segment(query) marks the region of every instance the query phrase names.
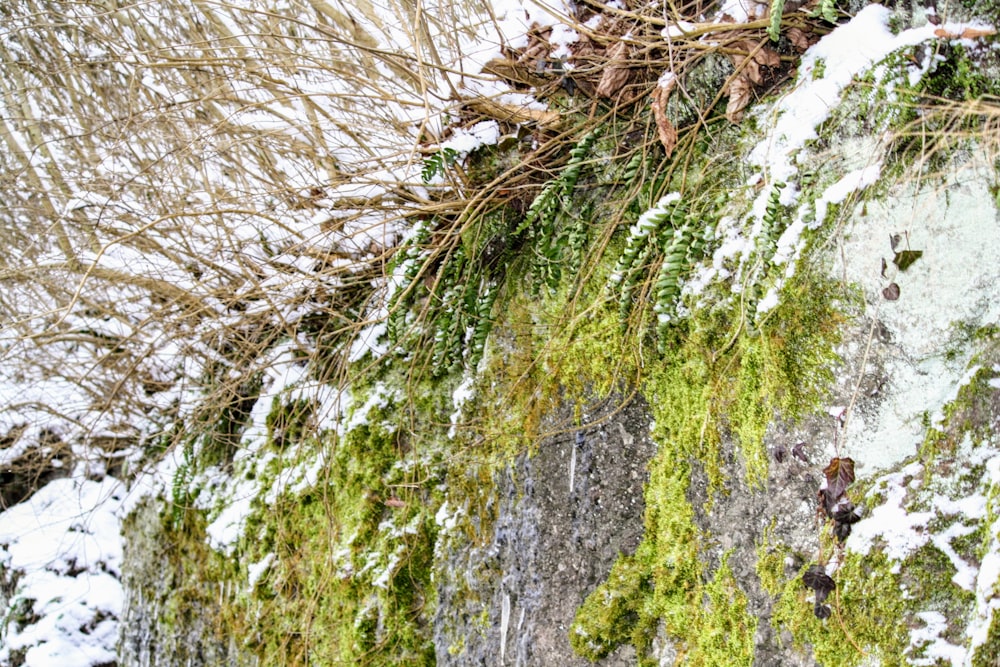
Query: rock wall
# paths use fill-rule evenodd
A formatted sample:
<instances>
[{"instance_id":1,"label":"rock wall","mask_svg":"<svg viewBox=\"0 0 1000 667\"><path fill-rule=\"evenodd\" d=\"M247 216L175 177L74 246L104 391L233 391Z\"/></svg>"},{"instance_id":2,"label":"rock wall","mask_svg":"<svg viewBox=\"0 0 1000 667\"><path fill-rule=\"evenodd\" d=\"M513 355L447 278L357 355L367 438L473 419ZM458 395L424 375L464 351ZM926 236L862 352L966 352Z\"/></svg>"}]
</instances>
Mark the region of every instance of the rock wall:
<instances>
[{"instance_id":1,"label":"rock wall","mask_svg":"<svg viewBox=\"0 0 1000 667\"><path fill-rule=\"evenodd\" d=\"M298 444L267 442L224 472L254 496L230 551L207 553L206 537L237 502L215 469L194 481L201 494L186 521L168 528L169 502L141 510L129 524L125 583L130 596L120 655L124 665L247 664L289 656L292 663L488 665L802 665L993 664L1000 649L996 501L1000 472L1000 338L998 214L994 109L965 98L934 106L928 99L954 90L956 72L965 72L967 88L988 84L997 65L993 49L933 35L924 16L869 7L856 18L894 46L854 63L805 57L796 85L750 109L742 127L717 128L693 154L700 208L677 214L680 197L647 197L635 223L589 239L596 250L574 289L507 289L492 317L494 328L478 368L426 377L413 372L415 355L364 362L370 374L350 388L350 407ZM595 155L574 194L572 213L596 227L635 202L620 190L615 145L589 138L581 145ZM616 272L630 252L665 263L692 224L699 224L700 256L690 249L676 312L656 300L671 287L651 260L636 287ZM836 99L809 138L794 131L820 93ZM515 276L531 239L511 238L500 251ZM664 218L676 225L639 254L637 247ZM513 232L508 220L489 220L491 240ZM178 540L165 557L161 540ZM176 627L160 623L167 608Z\"/></svg>"}]
</instances>

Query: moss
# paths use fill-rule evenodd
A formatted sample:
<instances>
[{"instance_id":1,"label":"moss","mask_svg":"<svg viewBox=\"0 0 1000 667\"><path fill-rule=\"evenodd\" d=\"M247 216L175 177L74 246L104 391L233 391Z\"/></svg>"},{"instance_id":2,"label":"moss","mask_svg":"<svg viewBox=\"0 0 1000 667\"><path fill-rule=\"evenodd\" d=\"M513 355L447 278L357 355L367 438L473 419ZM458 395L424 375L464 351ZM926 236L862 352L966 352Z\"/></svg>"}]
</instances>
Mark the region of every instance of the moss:
<instances>
[{"instance_id":1,"label":"moss","mask_svg":"<svg viewBox=\"0 0 1000 667\"><path fill-rule=\"evenodd\" d=\"M789 631L796 647L802 650L811 647L814 660L825 667L851 667L866 663L866 656L876 657L883 667L906 664L903 653L909 639L904 618L904 606L898 577L891 572L892 565L882 553L873 552L864 557L849 553L844 563L833 575L838 587L826 602L832 607L833 615L823 621L813 614L813 593L802 584L801 574L786 580L775 603L772 622L776 629ZM785 578L773 571L769 581L776 581Z\"/></svg>"},{"instance_id":2,"label":"moss","mask_svg":"<svg viewBox=\"0 0 1000 667\"><path fill-rule=\"evenodd\" d=\"M314 402L303 398L293 399L286 403L282 402L281 397L276 396L272 398L271 410L265 419L268 440L278 449L283 449L291 443L299 442L307 435L306 430L313 415L315 408Z\"/></svg>"},{"instance_id":3,"label":"moss","mask_svg":"<svg viewBox=\"0 0 1000 667\"><path fill-rule=\"evenodd\" d=\"M972 667L995 667L997 663L997 656L1000 656L1000 614L992 613L990 623L985 640L981 645L977 646L972 655Z\"/></svg>"},{"instance_id":4,"label":"moss","mask_svg":"<svg viewBox=\"0 0 1000 667\"><path fill-rule=\"evenodd\" d=\"M725 556L713 579L704 588L704 605L696 607L700 613L693 627L689 629L688 638L689 653L685 657L685 665L710 667L725 664L733 667L750 666L754 662L757 620L748 610L746 596L738 585Z\"/></svg>"},{"instance_id":5,"label":"moss","mask_svg":"<svg viewBox=\"0 0 1000 667\"><path fill-rule=\"evenodd\" d=\"M370 411L367 422L349 431L342 439L328 441L330 462L316 486L299 493L284 493L271 505L261 503L240 547L244 563L253 564L273 557L266 574L233 611L233 618L241 618L250 625L249 645L263 664L302 664L323 663L433 665L434 653L429 631L430 572L436 529L428 500L433 491L413 479L434 480L417 465L408 471L397 463L404 458L400 435L381 426L391 417L385 408Z\"/></svg>"},{"instance_id":6,"label":"moss","mask_svg":"<svg viewBox=\"0 0 1000 667\"><path fill-rule=\"evenodd\" d=\"M930 463L936 460L941 456L954 454L962 441L967 438L976 443L992 441L995 437L993 425L1000 416L1000 408L995 399L995 390L989 383L996 374L989 365L978 369L958 391L956 398L942 408L943 419L934 426L928 426L919 453L921 460Z\"/></svg>"},{"instance_id":7,"label":"moss","mask_svg":"<svg viewBox=\"0 0 1000 667\"><path fill-rule=\"evenodd\" d=\"M648 614L643 613L644 600L651 593L651 574L644 558L633 556L622 556L615 563L606 580L590 594L578 610L569 635L571 645L578 654L591 661L596 661L605 657L622 644L629 643L648 646L650 639Z\"/></svg>"}]
</instances>

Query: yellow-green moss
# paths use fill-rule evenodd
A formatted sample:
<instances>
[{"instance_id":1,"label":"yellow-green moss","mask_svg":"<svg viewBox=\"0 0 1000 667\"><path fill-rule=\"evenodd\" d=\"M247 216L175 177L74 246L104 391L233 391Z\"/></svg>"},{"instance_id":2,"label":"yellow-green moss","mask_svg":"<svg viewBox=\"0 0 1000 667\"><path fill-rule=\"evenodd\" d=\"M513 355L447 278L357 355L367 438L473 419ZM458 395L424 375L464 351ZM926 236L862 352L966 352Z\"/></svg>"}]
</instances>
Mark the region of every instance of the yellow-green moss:
<instances>
[{"instance_id":1,"label":"yellow-green moss","mask_svg":"<svg viewBox=\"0 0 1000 667\"><path fill-rule=\"evenodd\" d=\"M775 604L772 621L775 628L789 631L797 648L810 647L814 660L825 667L850 667L865 664L866 656L876 656L883 667L907 664L903 652L908 643L908 629L904 620L904 608L899 577L891 572L892 566L884 554L874 550L867 556L848 553L844 563L833 575L838 586L827 601L833 612L830 618L821 621L813 614L813 592L803 585L801 575L786 581ZM783 571L773 571L765 577L772 582L784 580ZM772 561L770 567L780 565Z\"/></svg>"}]
</instances>

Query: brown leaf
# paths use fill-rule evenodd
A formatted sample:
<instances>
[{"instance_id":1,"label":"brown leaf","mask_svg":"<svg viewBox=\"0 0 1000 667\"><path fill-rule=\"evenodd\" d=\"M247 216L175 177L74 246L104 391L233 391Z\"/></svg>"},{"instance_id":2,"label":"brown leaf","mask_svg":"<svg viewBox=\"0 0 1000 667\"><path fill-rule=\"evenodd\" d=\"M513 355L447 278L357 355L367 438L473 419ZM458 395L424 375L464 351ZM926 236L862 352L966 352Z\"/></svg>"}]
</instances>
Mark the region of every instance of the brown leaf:
<instances>
[{"instance_id":1,"label":"brown leaf","mask_svg":"<svg viewBox=\"0 0 1000 667\"><path fill-rule=\"evenodd\" d=\"M785 34L794 48L800 52L805 51L818 41L818 36L811 32L807 32L797 27L791 27L786 30Z\"/></svg>"},{"instance_id":2,"label":"brown leaf","mask_svg":"<svg viewBox=\"0 0 1000 667\"><path fill-rule=\"evenodd\" d=\"M953 39L957 38L966 39L975 39L996 34L996 29L991 27L985 26L979 27L967 26L960 33L956 33L944 28L937 28L934 32L935 36L942 38L946 38Z\"/></svg>"},{"instance_id":3,"label":"brown leaf","mask_svg":"<svg viewBox=\"0 0 1000 667\"><path fill-rule=\"evenodd\" d=\"M780 67L781 61L779 54L770 47L765 45L758 50L754 55L754 60L761 65L774 68Z\"/></svg>"},{"instance_id":4,"label":"brown leaf","mask_svg":"<svg viewBox=\"0 0 1000 667\"><path fill-rule=\"evenodd\" d=\"M663 77L653 93L653 99L651 105L660 141L664 148L667 157L669 158L677 144L678 136L677 130L667 117L666 112L667 102L672 91L676 85L676 77Z\"/></svg>"},{"instance_id":5,"label":"brown leaf","mask_svg":"<svg viewBox=\"0 0 1000 667\"><path fill-rule=\"evenodd\" d=\"M730 80L728 88L729 99L726 109L726 118L733 123L739 123L743 115L743 110L749 103L752 90L752 85L744 72Z\"/></svg>"},{"instance_id":6,"label":"brown leaf","mask_svg":"<svg viewBox=\"0 0 1000 667\"><path fill-rule=\"evenodd\" d=\"M744 39L732 44L733 50L746 51L748 55L734 54L730 56L736 70L747 76L752 83L760 86L764 81L764 74L761 70L762 66L773 68L780 67L781 63L779 54L768 46L761 46L756 40Z\"/></svg>"},{"instance_id":7,"label":"brown leaf","mask_svg":"<svg viewBox=\"0 0 1000 667\"><path fill-rule=\"evenodd\" d=\"M900 290L899 285L892 281L887 287L883 289L883 294L884 298L888 301L895 301L899 299L900 295Z\"/></svg>"},{"instance_id":8,"label":"brown leaf","mask_svg":"<svg viewBox=\"0 0 1000 667\"><path fill-rule=\"evenodd\" d=\"M624 41L618 41L606 50L607 65L597 86L596 95L603 97L613 97L628 82L631 72L627 64L628 46Z\"/></svg>"}]
</instances>

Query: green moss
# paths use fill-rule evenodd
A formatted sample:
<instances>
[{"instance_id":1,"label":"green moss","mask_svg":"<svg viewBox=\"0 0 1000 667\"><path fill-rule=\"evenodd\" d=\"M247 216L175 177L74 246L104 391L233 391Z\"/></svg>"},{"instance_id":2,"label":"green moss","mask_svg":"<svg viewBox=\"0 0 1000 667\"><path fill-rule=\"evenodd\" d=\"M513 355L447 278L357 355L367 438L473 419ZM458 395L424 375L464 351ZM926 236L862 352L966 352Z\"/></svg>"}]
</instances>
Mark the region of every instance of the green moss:
<instances>
[{"instance_id":1,"label":"green moss","mask_svg":"<svg viewBox=\"0 0 1000 667\"><path fill-rule=\"evenodd\" d=\"M789 631L796 646L803 650L810 645L815 661L825 667L850 667L866 663L866 656L876 657L883 667L906 664L903 652L908 642L907 628L904 619L904 606L898 576L891 573L892 565L883 554L875 551L865 557L848 552L845 562L833 575L838 587L827 601L833 612L829 619L819 620L813 612L813 593L803 585L801 575L786 581L774 605L772 623L776 629ZM768 578L773 582L784 578L775 571Z\"/></svg>"},{"instance_id":2,"label":"green moss","mask_svg":"<svg viewBox=\"0 0 1000 667\"><path fill-rule=\"evenodd\" d=\"M250 626L249 646L264 664L369 664L430 665L435 659L428 627L431 606L430 573L436 530L429 501L433 490L413 479L433 480L419 463L409 470L399 464L405 449L398 433L383 426L390 416L383 408L370 411L367 422L349 431L343 438L328 442L330 462L315 487L302 492L282 494L272 505L261 504L240 545L244 563L253 564L273 557L266 574L232 612Z\"/></svg>"},{"instance_id":3,"label":"green moss","mask_svg":"<svg viewBox=\"0 0 1000 667\"><path fill-rule=\"evenodd\" d=\"M972 667L995 667L997 663L997 656L1000 656L1000 614L992 613L990 623L985 641L974 650L972 657Z\"/></svg>"},{"instance_id":4,"label":"green moss","mask_svg":"<svg viewBox=\"0 0 1000 667\"><path fill-rule=\"evenodd\" d=\"M315 408L314 402L304 398L294 399L284 404L279 396L274 396L272 400L271 409L265 420L268 439L277 449L284 449L287 445L300 441L309 434L306 430L313 415Z\"/></svg>"},{"instance_id":5,"label":"green moss","mask_svg":"<svg viewBox=\"0 0 1000 667\"><path fill-rule=\"evenodd\" d=\"M696 607L700 613L693 627L689 629L687 644L691 650L685 657L685 665L711 667L724 664L734 667L749 666L753 664L757 621L747 608L747 597L739 587L725 557L714 577L704 588L704 604Z\"/></svg>"},{"instance_id":6,"label":"green moss","mask_svg":"<svg viewBox=\"0 0 1000 667\"><path fill-rule=\"evenodd\" d=\"M594 662L605 657L622 644L631 643L648 647L651 638L648 614L644 613L643 605L652 590L651 575L646 559L636 556L622 556L615 563L606 580L590 594L578 610L569 635L571 645L578 654Z\"/></svg>"},{"instance_id":7,"label":"green moss","mask_svg":"<svg viewBox=\"0 0 1000 667\"><path fill-rule=\"evenodd\" d=\"M995 403L995 389L989 383L996 374L989 365L978 369L959 390L955 399L943 407L943 420L934 426L927 428L919 452L921 459L926 462L932 462L942 455L953 454L964 439L969 438L973 442L990 442L996 437L992 426L1000 415L1000 408Z\"/></svg>"}]
</instances>

